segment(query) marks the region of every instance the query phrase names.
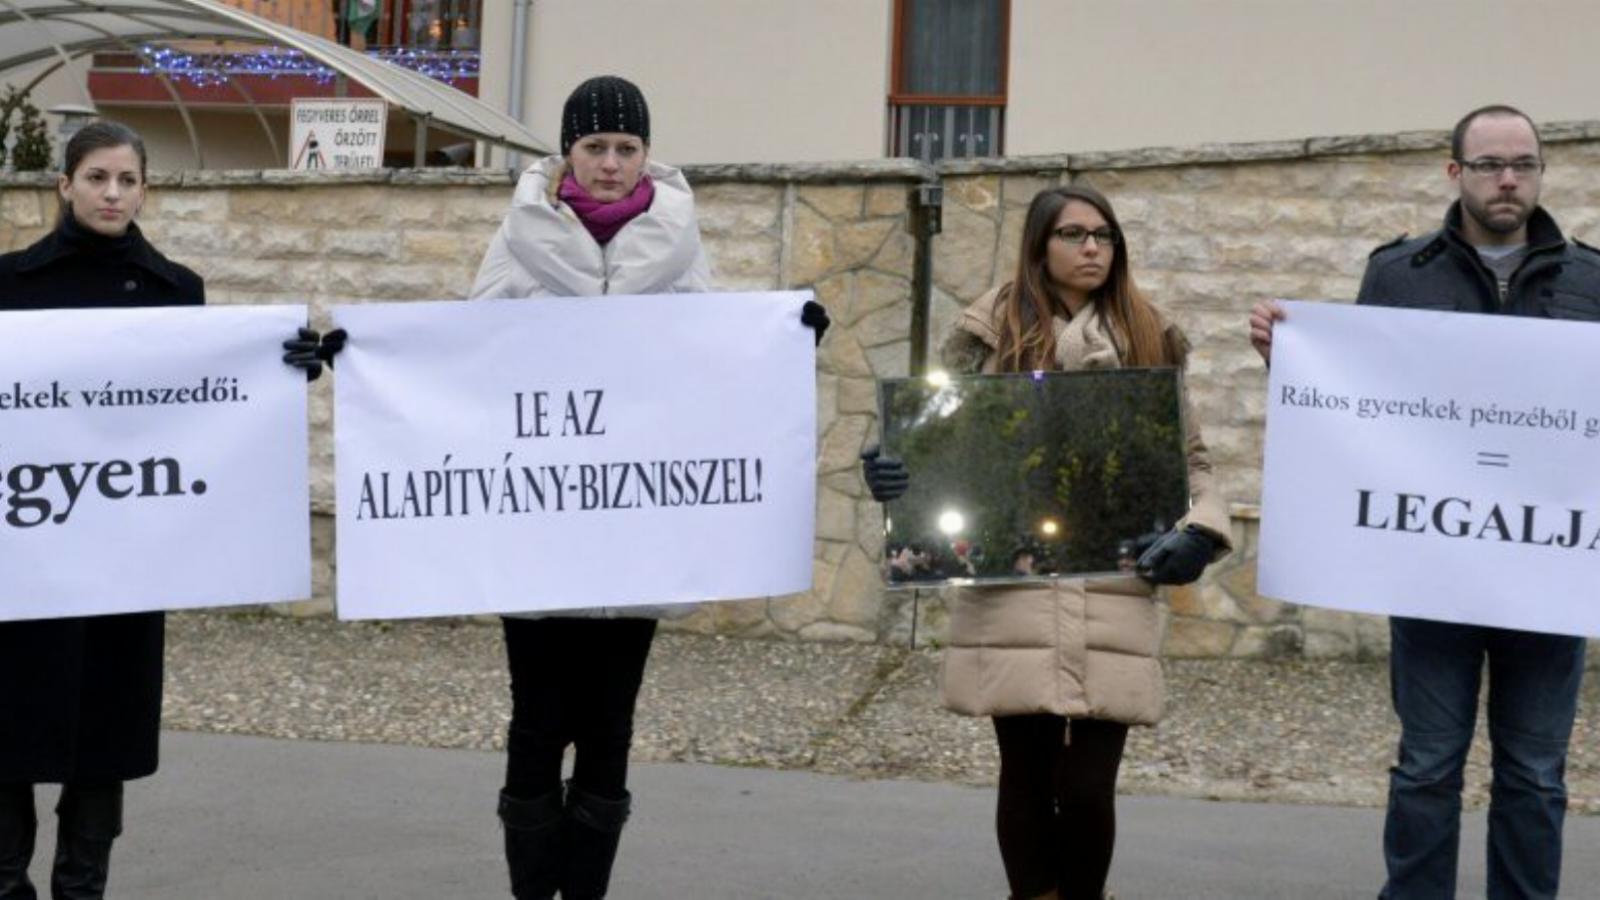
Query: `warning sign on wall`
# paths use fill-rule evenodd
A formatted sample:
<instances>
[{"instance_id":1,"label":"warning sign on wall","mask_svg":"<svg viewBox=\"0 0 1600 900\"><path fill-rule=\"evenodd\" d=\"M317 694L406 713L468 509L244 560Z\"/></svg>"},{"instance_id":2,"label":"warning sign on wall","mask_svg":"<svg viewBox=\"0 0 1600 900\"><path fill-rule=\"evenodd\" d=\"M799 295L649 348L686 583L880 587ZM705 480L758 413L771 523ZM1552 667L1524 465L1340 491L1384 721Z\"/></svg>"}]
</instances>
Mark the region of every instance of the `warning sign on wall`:
<instances>
[{"instance_id":1,"label":"warning sign on wall","mask_svg":"<svg viewBox=\"0 0 1600 900\"><path fill-rule=\"evenodd\" d=\"M382 166L386 126L387 104L381 99L295 98L292 103L289 155L289 168L296 170L354 168L377 168Z\"/></svg>"}]
</instances>

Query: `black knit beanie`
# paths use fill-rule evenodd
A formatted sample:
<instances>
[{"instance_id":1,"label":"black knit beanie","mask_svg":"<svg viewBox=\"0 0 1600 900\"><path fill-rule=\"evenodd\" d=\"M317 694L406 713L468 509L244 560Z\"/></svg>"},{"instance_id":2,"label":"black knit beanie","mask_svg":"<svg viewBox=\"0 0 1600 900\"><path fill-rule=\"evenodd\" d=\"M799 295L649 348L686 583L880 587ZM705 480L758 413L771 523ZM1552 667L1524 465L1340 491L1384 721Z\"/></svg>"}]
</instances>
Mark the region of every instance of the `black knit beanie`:
<instances>
[{"instance_id":1,"label":"black knit beanie","mask_svg":"<svg viewBox=\"0 0 1600 900\"><path fill-rule=\"evenodd\" d=\"M577 141L588 135L598 133L622 133L637 136L648 146L650 138L649 111L642 93L637 86L625 79L615 76L600 76L586 80L573 91L566 101L562 115L561 152L565 157Z\"/></svg>"}]
</instances>

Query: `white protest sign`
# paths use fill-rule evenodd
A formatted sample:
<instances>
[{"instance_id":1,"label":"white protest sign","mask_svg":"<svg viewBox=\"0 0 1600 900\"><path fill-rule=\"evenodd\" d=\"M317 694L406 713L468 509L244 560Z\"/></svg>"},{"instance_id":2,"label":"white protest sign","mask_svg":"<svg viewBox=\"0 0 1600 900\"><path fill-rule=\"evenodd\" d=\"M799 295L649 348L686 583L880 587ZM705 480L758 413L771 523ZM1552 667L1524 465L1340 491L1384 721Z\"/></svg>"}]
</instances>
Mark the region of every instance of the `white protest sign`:
<instances>
[{"instance_id":1,"label":"white protest sign","mask_svg":"<svg viewBox=\"0 0 1600 900\"><path fill-rule=\"evenodd\" d=\"M307 320L304 306L247 308L76 309L0 313L0 619L23 619L288 601L311 595L305 374L282 363L281 342Z\"/></svg>"},{"instance_id":2,"label":"white protest sign","mask_svg":"<svg viewBox=\"0 0 1600 900\"><path fill-rule=\"evenodd\" d=\"M1475 314L1285 302L1286 318L1275 327L1268 404L1258 590L1272 597L1339 609L1575 635L1600 635L1600 377L1600 324Z\"/></svg>"},{"instance_id":3,"label":"white protest sign","mask_svg":"<svg viewBox=\"0 0 1600 900\"><path fill-rule=\"evenodd\" d=\"M289 169L296 170L360 168L382 168L386 130L387 103L379 99L294 98L292 102L289 154Z\"/></svg>"},{"instance_id":4,"label":"white protest sign","mask_svg":"<svg viewBox=\"0 0 1600 900\"><path fill-rule=\"evenodd\" d=\"M725 599L799 592L810 588L815 507L815 355L812 331L799 321L806 293L750 293L387 304L335 308L335 321L350 332L336 377L338 606L342 618L414 617Z\"/></svg>"}]
</instances>

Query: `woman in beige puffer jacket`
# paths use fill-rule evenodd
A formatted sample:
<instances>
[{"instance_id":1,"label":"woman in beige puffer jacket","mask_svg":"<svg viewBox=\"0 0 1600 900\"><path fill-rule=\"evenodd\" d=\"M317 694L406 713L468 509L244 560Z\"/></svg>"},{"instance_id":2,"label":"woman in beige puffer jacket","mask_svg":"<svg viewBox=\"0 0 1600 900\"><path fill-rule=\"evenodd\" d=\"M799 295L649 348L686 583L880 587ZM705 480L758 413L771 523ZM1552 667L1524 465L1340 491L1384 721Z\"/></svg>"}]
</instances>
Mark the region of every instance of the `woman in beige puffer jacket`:
<instances>
[{"instance_id":1,"label":"woman in beige puffer jacket","mask_svg":"<svg viewBox=\"0 0 1600 900\"><path fill-rule=\"evenodd\" d=\"M997 832L1007 877L1015 898L1100 898L1113 850L1115 782L1129 725L1157 723L1163 706L1155 584L1191 582L1229 547L1227 513L1212 488L1205 447L1185 401L1191 506L1190 514L1139 558L1139 574L1057 579L1019 585L962 587L952 595L949 645L944 656L942 690L946 706L960 713L993 717L1001 755ZM1115 213L1103 195L1082 185L1041 191L1029 206L1015 279L978 299L964 313L942 350L943 365L956 374L1185 365L1186 338L1133 284ZM878 499L889 499L905 489L899 462L870 455L864 467Z\"/></svg>"}]
</instances>

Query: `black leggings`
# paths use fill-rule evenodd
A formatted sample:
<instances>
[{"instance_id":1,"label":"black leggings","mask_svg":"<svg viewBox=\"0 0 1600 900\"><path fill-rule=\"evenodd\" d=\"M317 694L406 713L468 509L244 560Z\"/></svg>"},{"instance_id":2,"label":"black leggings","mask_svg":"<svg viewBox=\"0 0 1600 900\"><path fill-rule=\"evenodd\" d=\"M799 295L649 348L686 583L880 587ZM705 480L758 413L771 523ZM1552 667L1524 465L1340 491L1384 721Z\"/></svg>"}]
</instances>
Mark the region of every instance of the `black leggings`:
<instances>
[{"instance_id":1,"label":"black leggings","mask_svg":"<svg viewBox=\"0 0 1600 900\"><path fill-rule=\"evenodd\" d=\"M1071 720L1070 744L1066 744L1066 718L1041 714L993 717L1000 753L1000 767L996 827L1003 863L1012 894L1018 900L1037 897L1057 888L1063 900L1101 900L1115 842L1115 784L1128 730L1125 724L1089 719Z\"/></svg>"},{"instance_id":2,"label":"black leggings","mask_svg":"<svg viewBox=\"0 0 1600 900\"><path fill-rule=\"evenodd\" d=\"M519 799L532 800L560 788L563 755L568 744L576 746L572 781L594 796L611 800L624 799L634 708L657 623L651 619L552 618L526 619L503 618L513 704L507 747L506 794Z\"/></svg>"}]
</instances>

